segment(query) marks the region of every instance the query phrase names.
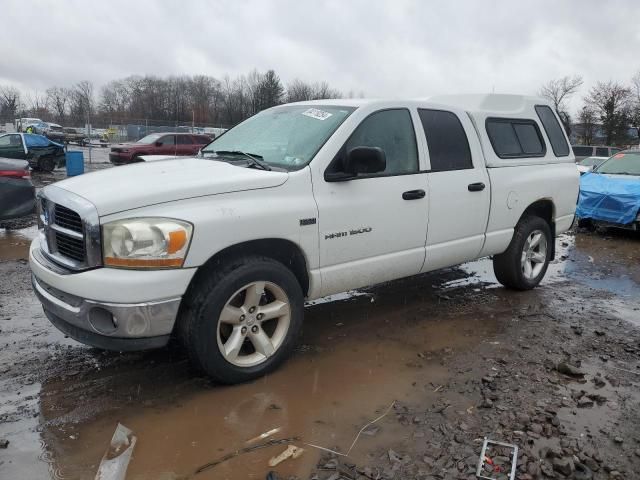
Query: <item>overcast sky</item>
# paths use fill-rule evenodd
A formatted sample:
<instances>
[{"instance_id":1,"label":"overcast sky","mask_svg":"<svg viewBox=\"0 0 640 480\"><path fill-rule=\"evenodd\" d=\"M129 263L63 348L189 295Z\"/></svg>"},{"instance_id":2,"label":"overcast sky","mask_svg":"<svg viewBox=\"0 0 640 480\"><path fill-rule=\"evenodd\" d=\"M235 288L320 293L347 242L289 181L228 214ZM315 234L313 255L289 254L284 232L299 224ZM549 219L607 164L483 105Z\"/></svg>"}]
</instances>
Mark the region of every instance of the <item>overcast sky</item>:
<instances>
[{"instance_id":1,"label":"overcast sky","mask_svg":"<svg viewBox=\"0 0 640 480\"><path fill-rule=\"evenodd\" d=\"M585 86L571 105L575 110L589 87L599 80L627 82L640 67L640 0L599 1L595 0L509 1L472 0L448 1L354 0L212 1L24 1L4 0L0 8L0 84L12 84L22 89L43 91L51 85L68 86L85 79L93 81L97 91L106 81L131 75L157 75L208 74L217 78L273 68L285 83L297 77L307 81L325 80L342 91L364 92L367 97L426 97L434 94L480 92L535 93L547 79L580 73L584 78Z\"/></svg>"}]
</instances>

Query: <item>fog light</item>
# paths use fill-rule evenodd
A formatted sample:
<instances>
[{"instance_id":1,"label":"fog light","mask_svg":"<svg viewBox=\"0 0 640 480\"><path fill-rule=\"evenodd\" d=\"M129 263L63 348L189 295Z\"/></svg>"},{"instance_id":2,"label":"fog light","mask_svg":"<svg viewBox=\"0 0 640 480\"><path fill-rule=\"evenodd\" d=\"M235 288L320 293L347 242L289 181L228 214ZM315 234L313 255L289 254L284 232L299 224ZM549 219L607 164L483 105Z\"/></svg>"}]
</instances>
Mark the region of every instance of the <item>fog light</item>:
<instances>
[{"instance_id":1,"label":"fog light","mask_svg":"<svg viewBox=\"0 0 640 480\"><path fill-rule=\"evenodd\" d=\"M118 327L117 319L108 310L98 307L93 307L89 312L89 322L96 331L103 334L110 334L116 331Z\"/></svg>"}]
</instances>

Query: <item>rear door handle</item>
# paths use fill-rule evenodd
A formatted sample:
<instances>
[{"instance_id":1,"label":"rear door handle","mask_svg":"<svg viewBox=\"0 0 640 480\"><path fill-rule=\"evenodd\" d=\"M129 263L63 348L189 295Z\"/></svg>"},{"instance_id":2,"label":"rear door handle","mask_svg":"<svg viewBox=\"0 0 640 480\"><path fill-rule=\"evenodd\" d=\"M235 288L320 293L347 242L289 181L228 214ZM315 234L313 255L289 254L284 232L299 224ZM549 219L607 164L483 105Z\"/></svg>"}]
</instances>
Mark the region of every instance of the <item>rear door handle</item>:
<instances>
[{"instance_id":1,"label":"rear door handle","mask_svg":"<svg viewBox=\"0 0 640 480\"><path fill-rule=\"evenodd\" d=\"M405 200L413 200L420 199L424 198L426 194L424 190L420 189L416 190L413 190L407 191L402 194L402 198Z\"/></svg>"},{"instance_id":2,"label":"rear door handle","mask_svg":"<svg viewBox=\"0 0 640 480\"><path fill-rule=\"evenodd\" d=\"M476 182L478 183L473 183L468 185L468 191L473 192L481 191L485 189L485 184L481 182Z\"/></svg>"}]
</instances>

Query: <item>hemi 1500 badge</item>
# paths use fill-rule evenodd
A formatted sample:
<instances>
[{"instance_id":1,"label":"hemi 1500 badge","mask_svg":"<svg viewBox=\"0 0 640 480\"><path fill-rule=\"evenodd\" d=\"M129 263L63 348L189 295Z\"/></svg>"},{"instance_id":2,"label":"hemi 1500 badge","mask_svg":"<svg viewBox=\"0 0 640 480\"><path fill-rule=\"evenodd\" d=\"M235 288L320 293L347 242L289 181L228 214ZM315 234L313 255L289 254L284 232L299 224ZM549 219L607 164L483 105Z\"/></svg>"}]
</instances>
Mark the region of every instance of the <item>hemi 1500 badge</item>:
<instances>
[{"instance_id":1,"label":"hemi 1500 badge","mask_svg":"<svg viewBox=\"0 0 640 480\"><path fill-rule=\"evenodd\" d=\"M373 229L370 227L361 227L363 228L352 229L348 231L336 232L328 234L325 234L325 240L329 239L340 238L355 235L366 233L370 233Z\"/></svg>"}]
</instances>

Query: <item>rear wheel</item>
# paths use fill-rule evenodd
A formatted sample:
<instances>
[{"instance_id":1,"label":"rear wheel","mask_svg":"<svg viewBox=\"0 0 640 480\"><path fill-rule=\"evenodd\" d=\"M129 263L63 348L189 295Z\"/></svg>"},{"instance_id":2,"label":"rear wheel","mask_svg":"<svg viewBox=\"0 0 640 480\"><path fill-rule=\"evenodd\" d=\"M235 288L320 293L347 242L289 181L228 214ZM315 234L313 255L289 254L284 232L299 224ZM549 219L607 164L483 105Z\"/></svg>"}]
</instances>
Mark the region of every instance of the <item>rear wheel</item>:
<instances>
[{"instance_id":1,"label":"rear wheel","mask_svg":"<svg viewBox=\"0 0 640 480\"><path fill-rule=\"evenodd\" d=\"M297 279L290 270L280 263L269 258L250 256L227 262L194 286L185 299L186 306L183 310L179 326L192 363L216 380L223 383L238 383L254 379L273 371L291 354L301 331L303 316L303 294Z\"/></svg>"},{"instance_id":2,"label":"rear wheel","mask_svg":"<svg viewBox=\"0 0 640 480\"><path fill-rule=\"evenodd\" d=\"M56 164L55 160L51 157L42 157L44 158L40 158L38 162L38 166L39 170L49 173L51 173L55 168Z\"/></svg>"},{"instance_id":3,"label":"rear wheel","mask_svg":"<svg viewBox=\"0 0 640 480\"><path fill-rule=\"evenodd\" d=\"M507 288L519 290L529 290L538 285L544 276L551 258L553 240L549 224L541 218L536 216L529 216L522 219L516 227L510 244L506 251L493 257L494 272L499 282Z\"/></svg>"}]
</instances>

